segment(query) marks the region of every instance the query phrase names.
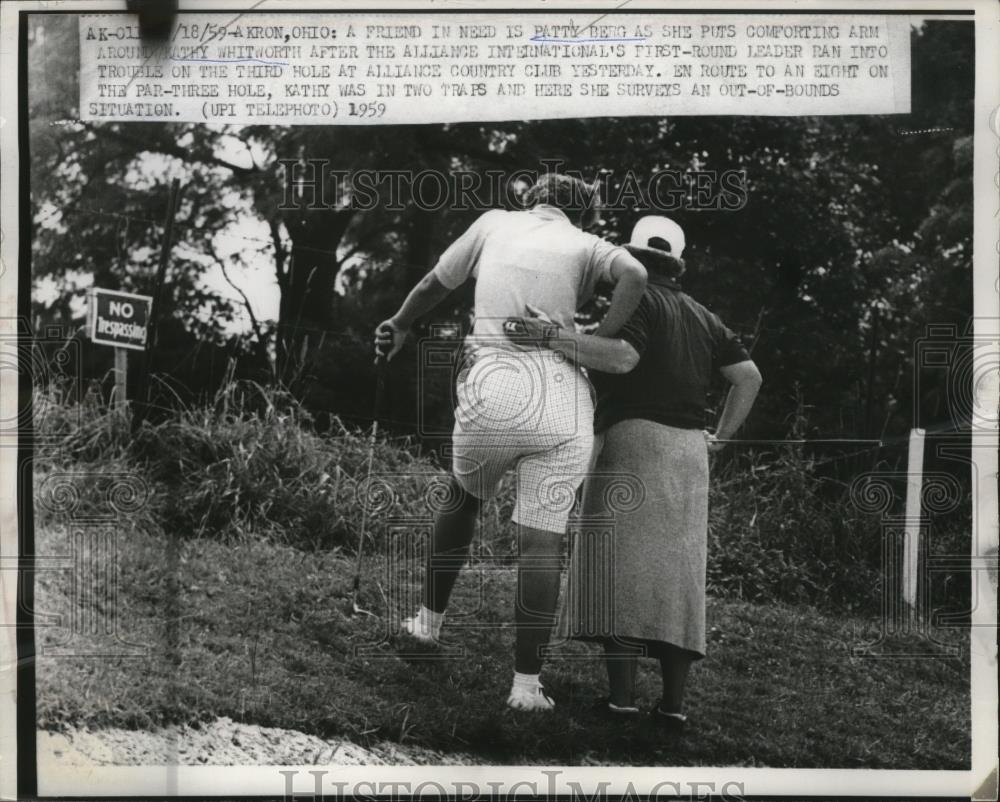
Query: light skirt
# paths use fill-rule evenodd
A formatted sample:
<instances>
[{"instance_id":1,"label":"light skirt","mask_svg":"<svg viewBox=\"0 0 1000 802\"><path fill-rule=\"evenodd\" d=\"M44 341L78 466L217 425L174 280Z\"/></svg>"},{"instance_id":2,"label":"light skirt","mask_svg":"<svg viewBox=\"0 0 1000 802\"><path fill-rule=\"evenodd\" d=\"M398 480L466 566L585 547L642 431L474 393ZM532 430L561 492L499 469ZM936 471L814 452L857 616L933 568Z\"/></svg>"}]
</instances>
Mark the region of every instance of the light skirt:
<instances>
[{"instance_id":1,"label":"light skirt","mask_svg":"<svg viewBox=\"0 0 1000 802\"><path fill-rule=\"evenodd\" d=\"M611 636L642 641L651 646L669 644L695 653L695 658L705 655L705 596L708 500L708 454L702 431L677 428L643 420L627 420L611 426L598 441L592 474L586 480L582 513L578 526L571 528L573 540L568 584L556 632L557 638L603 639Z\"/></svg>"}]
</instances>

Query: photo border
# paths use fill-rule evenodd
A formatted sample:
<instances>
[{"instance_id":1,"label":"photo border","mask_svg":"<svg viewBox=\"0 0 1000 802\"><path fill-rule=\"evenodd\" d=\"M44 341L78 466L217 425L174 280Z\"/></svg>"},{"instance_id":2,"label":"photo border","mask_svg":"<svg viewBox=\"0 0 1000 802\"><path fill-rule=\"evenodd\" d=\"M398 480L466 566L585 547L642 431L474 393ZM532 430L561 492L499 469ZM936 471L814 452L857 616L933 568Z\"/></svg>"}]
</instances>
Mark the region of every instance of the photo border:
<instances>
[{"instance_id":1,"label":"photo border","mask_svg":"<svg viewBox=\"0 0 1000 802\"><path fill-rule=\"evenodd\" d=\"M5 626L0 650L0 798L36 797L40 786L48 795L81 798L125 794L188 797L250 795L273 786L275 798L285 793L282 771L298 770L292 790L309 796L314 790L310 766L200 767L196 766L63 768L58 779L38 782L42 768L35 765L35 709L34 642L32 624L34 546L31 473L20 469L32 452L30 430L0 443L0 556L21 555L16 584L8 571L0 571ZM799 2L794 9L763 7L761 2L706 2L703 9L682 9L636 0L624 4L601 2L549 2L525 10L521 2L479 2L474 10L458 0L429 4L418 2L350 2L346 9L327 2L300 0L290 7L230 0L214 0L211 10L183 0L180 13L272 12L414 12L442 14L599 12L630 13L653 10L675 14L813 14L821 12L966 18L974 14L976 50L974 144L974 336L1000 341L1000 279L997 272L998 136L1000 129L1000 6L989 0L967 0L948 6L940 2ZM971 631L972 756L969 771L909 771L858 769L752 769L736 767L668 768L559 767L563 777L590 788L614 775L609 794L626 792L629 780L651 788L658 782L695 783L743 781L740 796L803 795L803 789L836 789L841 795L934 796L979 799L997 799L997 729L996 598L987 582L976 582ZM0 208L3 214L0 253L0 334L25 336L30 309L30 220L28 156L26 13L122 12L120 1L19 0L0 4L0 75L17 75L17 92L0 92ZM483 783L484 774L501 778L505 795L518 795L513 786L533 777L547 791L545 767L324 767L331 782L371 782L374 773L383 782L450 782L454 779ZM997 431L973 432L973 457L979 472L973 495L974 543L997 546ZM21 370L15 394L5 379L0 408L4 414L30 408L31 376ZM563 784L555 792L565 794L573 789Z\"/></svg>"}]
</instances>

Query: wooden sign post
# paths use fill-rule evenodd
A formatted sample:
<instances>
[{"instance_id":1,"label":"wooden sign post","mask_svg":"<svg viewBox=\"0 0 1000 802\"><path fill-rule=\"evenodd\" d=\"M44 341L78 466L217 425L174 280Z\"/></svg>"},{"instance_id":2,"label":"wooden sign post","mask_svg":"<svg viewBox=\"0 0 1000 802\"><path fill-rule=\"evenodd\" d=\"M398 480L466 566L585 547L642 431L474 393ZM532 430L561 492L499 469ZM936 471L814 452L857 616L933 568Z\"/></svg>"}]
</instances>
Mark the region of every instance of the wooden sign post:
<instances>
[{"instance_id":1,"label":"wooden sign post","mask_svg":"<svg viewBox=\"0 0 1000 802\"><path fill-rule=\"evenodd\" d=\"M152 297L96 288L89 293L88 318L88 332L93 343L114 347L114 378L113 405L116 410L123 411L127 406L127 392L128 350L146 350Z\"/></svg>"},{"instance_id":2,"label":"wooden sign post","mask_svg":"<svg viewBox=\"0 0 1000 802\"><path fill-rule=\"evenodd\" d=\"M114 351L115 363L115 377L114 406L116 410L120 411L125 409L127 401L127 381L128 353L127 349L119 347L115 347Z\"/></svg>"}]
</instances>

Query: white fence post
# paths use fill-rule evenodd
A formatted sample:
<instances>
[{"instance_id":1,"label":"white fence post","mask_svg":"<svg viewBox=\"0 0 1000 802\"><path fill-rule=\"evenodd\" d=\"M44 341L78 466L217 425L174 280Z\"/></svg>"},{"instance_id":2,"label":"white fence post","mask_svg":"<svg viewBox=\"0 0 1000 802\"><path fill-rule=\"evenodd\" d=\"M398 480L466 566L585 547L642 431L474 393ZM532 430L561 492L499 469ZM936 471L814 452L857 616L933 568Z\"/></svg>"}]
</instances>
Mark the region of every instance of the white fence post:
<instances>
[{"instance_id":1,"label":"white fence post","mask_svg":"<svg viewBox=\"0 0 1000 802\"><path fill-rule=\"evenodd\" d=\"M902 590L903 601L909 606L911 613L916 611L921 524L921 499L925 429L915 428L910 431L908 454L907 483L905 510L905 517Z\"/></svg>"}]
</instances>

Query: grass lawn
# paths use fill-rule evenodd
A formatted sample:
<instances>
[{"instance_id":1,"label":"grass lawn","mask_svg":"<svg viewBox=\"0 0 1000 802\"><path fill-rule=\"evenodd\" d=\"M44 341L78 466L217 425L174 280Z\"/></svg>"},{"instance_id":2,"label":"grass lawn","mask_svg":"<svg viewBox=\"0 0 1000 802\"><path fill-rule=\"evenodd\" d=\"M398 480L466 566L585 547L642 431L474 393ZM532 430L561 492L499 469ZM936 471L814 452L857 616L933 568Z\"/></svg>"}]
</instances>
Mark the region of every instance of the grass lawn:
<instances>
[{"instance_id":1,"label":"grass lawn","mask_svg":"<svg viewBox=\"0 0 1000 802\"><path fill-rule=\"evenodd\" d=\"M710 655L693 668L688 695L689 731L680 743L667 743L640 723L601 720L591 709L607 688L595 648L577 643L560 646L542 676L559 705L553 715L512 714L504 708L512 667L513 572L508 568L464 573L456 592L455 615L445 629L446 649L440 654L421 652L403 659L386 639L383 618L344 616L353 565L339 552L307 552L251 540L228 545L205 539L183 541L172 550L164 540L135 531L119 536L118 629L124 639L149 647L145 658L41 656L38 662L39 727L56 731L61 725L152 729L165 724L203 722L219 717L352 740L363 745L385 740L477 755L482 763L537 764L732 765L790 767L962 769L970 766L968 638L964 631L940 631L935 637L959 644L960 657L852 657L851 646L875 639L874 622L788 605L709 599ZM66 575L42 573L38 578L38 613L69 613L73 604ZM369 563L361 604L382 614L387 602L384 564ZM39 554L68 554L70 539L58 526L37 532ZM652 661L644 661L638 688L646 704L657 699L658 677ZM65 629L39 628L39 646L66 639ZM921 643L912 637L881 645L875 651L915 649ZM407 567L402 584L412 593L419 576ZM96 641L90 635L79 642L91 649Z\"/></svg>"}]
</instances>

